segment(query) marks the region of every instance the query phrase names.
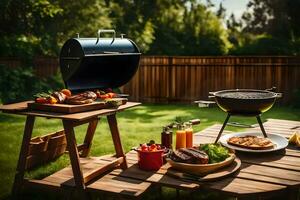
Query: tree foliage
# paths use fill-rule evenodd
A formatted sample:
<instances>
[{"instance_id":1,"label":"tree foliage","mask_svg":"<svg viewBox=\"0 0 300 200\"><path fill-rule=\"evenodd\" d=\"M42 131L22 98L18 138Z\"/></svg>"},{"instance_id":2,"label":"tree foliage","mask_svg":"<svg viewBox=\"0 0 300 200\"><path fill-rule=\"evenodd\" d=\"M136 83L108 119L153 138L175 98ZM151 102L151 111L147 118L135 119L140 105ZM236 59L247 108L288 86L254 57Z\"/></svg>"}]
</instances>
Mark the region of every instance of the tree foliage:
<instances>
[{"instance_id":1,"label":"tree foliage","mask_svg":"<svg viewBox=\"0 0 300 200\"><path fill-rule=\"evenodd\" d=\"M120 33L125 33L127 37L133 39L141 49L143 53L154 54L179 55L205 55L209 54L216 55L225 54L228 49L228 43L225 29L222 25L220 19L207 8L212 5L205 6L196 0L149 0L145 1L135 0L88 0L72 1L68 0L64 1L54 0L3 0L0 5L0 9L4 11L0 16L0 44L0 51L1 55L14 55L28 57L36 54L57 55L61 46L66 39L74 37L77 32L84 37L96 37L97 28L114 28Z\"/></svg>"},{"instance_id":2,"label":"tree foliage","mask_svg":"<svg viewBox=\"0 0 300 200\"><path fill-rule=\"evenodd\" d=\"M238 44L230 51L232 54L253 55L296 55L300 53L299 49L300 33L300 12L298 11L300 7L300 0L250 0L248 4L248 10L242 15L242 20L238 26L234 26L240 28L239 34L235 34ZM234 20L231 19L228 27L231 31L233 28Z\"/></svg>"}]
</instances>

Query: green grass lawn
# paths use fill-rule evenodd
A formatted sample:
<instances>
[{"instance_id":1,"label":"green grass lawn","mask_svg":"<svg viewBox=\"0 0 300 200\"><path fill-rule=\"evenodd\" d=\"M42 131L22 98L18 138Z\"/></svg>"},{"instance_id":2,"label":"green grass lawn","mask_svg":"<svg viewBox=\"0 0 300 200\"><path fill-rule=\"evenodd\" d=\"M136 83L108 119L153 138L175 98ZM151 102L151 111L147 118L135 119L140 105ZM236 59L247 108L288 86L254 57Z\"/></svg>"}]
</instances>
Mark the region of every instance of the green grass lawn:
<instances>
[{"instance_id":1,"label":"green grass lawn","mask_svg":"<svg viewBox=\"0 0 300 200\"><path fill-rule=\"evenodd\" d=\"M197 118L201 118L201 124L193 128L198 131L216 123L222 123L227 115L217 108L199 108L195 106L187 105L159 105L145 104L118 114L118 122L123 146L126 152L130 150L133 146L146 142L152 139L159 142L162 126L171 123L177 115L186 120ZM24 116L9 115L0 113L0 178L0 199L8 198L12 185L17 161L22 137L25 120ZM106 118L102 118L97 128L91 152L91 156L96 156L113 153L114 150L108 126L106 122ZM68 165L69 161L67 155L64 155L54 162L53 162L27 173L26 177L42 178ZM295 120L300 120L300 109L295 109L287 107L275 107L263 114L262 119L273 118ZM38 118L35 123L34 136L47 134L57 130L62 129L62 123L58 120L49 120L42 118ZM83 125L75 129L77 140L81 142L83 140L87 126ZM256 123L255 118L232 117L230 121L241 122L249 124ZM169 199L175 198L175 190L164 189L163 194ZM32 199L45 199L45 195L49 199L53 199L54 196L41 194L40 198L38 194L34 194ZM229 127L230 130L238 130L240 129Z\"/></svg>"}]
</instances>

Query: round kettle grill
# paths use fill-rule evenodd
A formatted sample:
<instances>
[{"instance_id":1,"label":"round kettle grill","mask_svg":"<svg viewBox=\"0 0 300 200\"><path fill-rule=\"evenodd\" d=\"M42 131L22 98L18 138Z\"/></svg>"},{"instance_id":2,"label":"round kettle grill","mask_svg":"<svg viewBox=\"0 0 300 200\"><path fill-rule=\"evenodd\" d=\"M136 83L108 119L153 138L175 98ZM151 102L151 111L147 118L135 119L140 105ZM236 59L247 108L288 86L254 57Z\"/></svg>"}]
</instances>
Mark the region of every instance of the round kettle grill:
<instances>
[{"instance_id":1,"label":"round kettle grill","mask_svg":"<svg viewBox=\"0 0 300 200\"><path fill-rule=\"evenodd\" d=\"M217 137L215 143L219 140L223 131L224 130L229 119L233 115L237 115L251 117L256 117L257 121L264 136L264 137L268 137L262 123L260 116L263 113L269 110L274 104L276 99L282 97L282 93L276 93L269 90L274 90L277 88L272 88L268 90L239 89L231 90L225 90L214 92L210 92L210 98L214 98L217 104L223 111L227 112L227 116L223 124L222 128L221 128Z\"/></svg>"},{"instance_id":2,"label":"round kettle grill","mask_svg":"<svg viewBox=\"0 0 300 200\"><path fill-rule=\"evenodd\" d=\"M120 38L117 38L115 30L98 30L98 34L97 38L80 38L78 33L78 38L73 38L66 41L63 46L60 53L60 67L63 79L66 87L73 91L77 91L95 89L117 88L127 83L135 74L138 68L141 54L136 44L131 40L123 37L122 33ZM100 37L102 33L109 33L113 35L111 38Z\"/></svg>"}]
</instances>

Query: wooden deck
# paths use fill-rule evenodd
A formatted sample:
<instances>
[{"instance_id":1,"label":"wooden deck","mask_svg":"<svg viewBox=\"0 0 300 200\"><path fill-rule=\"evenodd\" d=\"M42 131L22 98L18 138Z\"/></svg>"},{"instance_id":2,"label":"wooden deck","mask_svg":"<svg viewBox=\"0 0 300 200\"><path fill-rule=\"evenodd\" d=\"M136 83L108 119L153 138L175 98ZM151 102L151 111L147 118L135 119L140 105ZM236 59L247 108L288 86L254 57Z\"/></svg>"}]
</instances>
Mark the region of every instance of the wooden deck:
<instances>
[{"instance_id":1,"label":"wooden deck","mask_svg":"<svg viewBox=\"0 0 300 200\"><path fill-rule=\"evenodd\" d=\"M174 188L182 190L192 190L204 189L239 198L249 198L254 197L255 199L267 197L272 197L284 194L287 199L297 199L300 186L300 149L292 146L283 151L270 153L254 154L237 153L237 155L242 161L242 165L240 171L232 176L223 179L219 181L209 182L201 182L178 179L166 175L169 165L167 164L157 171L144 171L139 169L137 165L137 152L131 151L126 154L128 169L124 170L120 169L116 169L106 174L92 180L87 183L86 190L93 193L106 193L113 195L134 198L140 198L152 186L162 186ZM71 167L67 167L48 177L37 182L47 183L55 188L66 189L71 189L75 187ZM288 137L300 124L300 122L293 121L269 119L265 124L267 132L277 133ZM81 159L82 166L84 174L88 173L101 165L107 165L116 158L110 156L106 156L95 158L87 158ZM221 126L218 124L210 127L198 133L194 133L194 144L213 142ZM33 185L38 181L29 181L27 182ZM229 133L228 130L223 133Z\"/></svg>"}]
</instances>

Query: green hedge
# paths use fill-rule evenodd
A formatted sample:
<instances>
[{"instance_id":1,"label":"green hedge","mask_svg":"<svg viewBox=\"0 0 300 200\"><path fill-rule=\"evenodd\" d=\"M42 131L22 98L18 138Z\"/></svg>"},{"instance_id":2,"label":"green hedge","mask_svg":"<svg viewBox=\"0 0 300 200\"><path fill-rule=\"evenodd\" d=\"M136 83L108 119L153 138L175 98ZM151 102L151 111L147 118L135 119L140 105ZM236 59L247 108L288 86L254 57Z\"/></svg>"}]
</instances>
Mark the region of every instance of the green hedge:
<instances>
[{"instance_id":1,"label":"green hedge","mask_svg":"<svg viewBox=\"0 0 300 200\"><path fill-rule=\"evenodd\" d=\"M62 89L64 86L61 76L58 74L54 76L46 78L41 78L34 75L32 67L19 67L13 69L3 65L0 65L0 101L4 104L33 99L33 95L39 92L44 92L50 90Z\"/></svg>"}]
</instances>

